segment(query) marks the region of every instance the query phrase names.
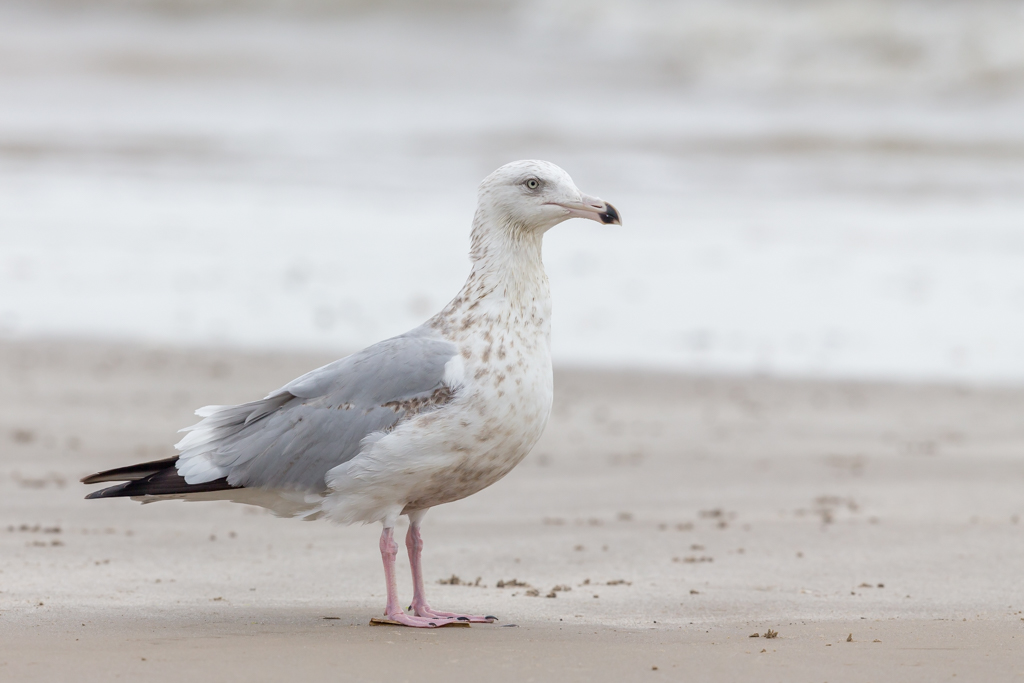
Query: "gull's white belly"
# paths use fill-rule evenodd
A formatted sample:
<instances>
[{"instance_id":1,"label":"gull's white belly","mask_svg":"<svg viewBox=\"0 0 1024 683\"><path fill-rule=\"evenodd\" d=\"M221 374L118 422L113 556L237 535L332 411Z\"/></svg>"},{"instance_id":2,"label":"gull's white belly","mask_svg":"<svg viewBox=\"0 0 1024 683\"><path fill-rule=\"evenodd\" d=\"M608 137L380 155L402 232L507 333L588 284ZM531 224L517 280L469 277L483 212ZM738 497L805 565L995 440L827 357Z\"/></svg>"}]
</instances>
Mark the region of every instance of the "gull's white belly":
<instances>
[{"instance_id":1,"label":"gull's white belly","mask_svg":"<svg viewBox=\"0 0 1024 683\"><path fill-rule=\"evenodd\" d=\"M526 456L540 438L549 417L553 396L551 361L546 339L533 345L501 354L464 353L464 381L452 402L435 411L413 417L365 448L356 458L331 470L326 478L331 490L322 508L330 518L343 523L385 520L407 512L458 500L478 492L506 475Z\"/></svg>"}]
</instances>

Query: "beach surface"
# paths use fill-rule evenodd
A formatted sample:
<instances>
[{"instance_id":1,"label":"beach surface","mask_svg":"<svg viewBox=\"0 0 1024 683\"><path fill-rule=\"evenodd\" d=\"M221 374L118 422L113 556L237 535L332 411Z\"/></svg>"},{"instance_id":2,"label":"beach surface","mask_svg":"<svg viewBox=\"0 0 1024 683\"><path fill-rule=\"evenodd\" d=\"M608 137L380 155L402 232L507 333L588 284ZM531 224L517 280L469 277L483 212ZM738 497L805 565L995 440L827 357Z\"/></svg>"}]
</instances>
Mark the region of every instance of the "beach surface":
<instances>
[{"instance_id":1,"label":"beach surface","mask_svg":"<svg viewBox=\"0 0 1024 683\"><path fill-rule=\"evenodd\" d=\"M72 341L7 342L0 343L0 674L4 681L95 680L442 680L477 677L498 681L754 680L773 681L1024 680L1024 419L1024 390L947 384L917 385L559 369L556 373L556 403L546 435L531 455L509 477L474 497L432 510L423 529L429 598L439 608L497 614L498 624L422 631L368 624L384 607L377 526L343 528L274 518L261 510L227 503L85 501L80 477L103 468L166 456L197 406L251 400L333 357L322 354L190 350ZM407 563L399 557L402 599L411 596Z\"/></svg>"}]
</instances>

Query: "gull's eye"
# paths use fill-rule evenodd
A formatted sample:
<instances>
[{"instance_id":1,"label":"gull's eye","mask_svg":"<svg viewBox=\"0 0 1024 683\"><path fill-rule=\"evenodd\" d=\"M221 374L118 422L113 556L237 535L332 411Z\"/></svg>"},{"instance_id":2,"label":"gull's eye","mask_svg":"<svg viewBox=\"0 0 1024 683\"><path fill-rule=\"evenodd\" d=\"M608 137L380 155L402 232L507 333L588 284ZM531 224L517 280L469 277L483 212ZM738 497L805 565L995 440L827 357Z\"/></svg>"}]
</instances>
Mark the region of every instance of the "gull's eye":
<instances>
[{"instance_id":1,"label":"gull's eye","mask_svg":"<svg viewBox=\"0 0 1024 683\"><path fill-rule=\"evenodd\" d=\"M535 190L539 188L540 184L539 180L535 178L530 178L526 180L525 184L528 189Z\"/></svg>"}]
</instances>

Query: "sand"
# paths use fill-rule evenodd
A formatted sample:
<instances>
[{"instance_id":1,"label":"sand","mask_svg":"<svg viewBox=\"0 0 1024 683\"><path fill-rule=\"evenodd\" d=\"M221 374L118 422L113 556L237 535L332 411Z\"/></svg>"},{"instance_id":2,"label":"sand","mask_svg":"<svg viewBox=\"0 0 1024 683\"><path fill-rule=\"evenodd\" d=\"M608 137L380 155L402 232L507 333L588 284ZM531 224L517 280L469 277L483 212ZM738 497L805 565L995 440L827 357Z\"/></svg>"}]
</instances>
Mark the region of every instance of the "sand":
<instances>
[{"instance_id":1,"label":"sand","mask_svg":"<svg viewBox=\"0 0 1024 683\"><path fill-rule=\"evenodd\" d=\"M690 376L562 369L556 373L556 405L546 435L530 457L505 480L470 499L431 511L425 526L425 561L431 601L439 608L497 613L500 624L422 631L367 624L383 607L383 584L374 526L346 528L276 519L260 510L225 503L139 505L126 500L84 501L79 477L102 468L166 455L196 406L251 400L332 356L159 349L101 342L5 342L0 351L0 680L289 680L300 676L346 680L608 680L915 681L1024 680L1024 389ZM529 586L497 587L514 579Z\"/></svg>"}]
</instances>

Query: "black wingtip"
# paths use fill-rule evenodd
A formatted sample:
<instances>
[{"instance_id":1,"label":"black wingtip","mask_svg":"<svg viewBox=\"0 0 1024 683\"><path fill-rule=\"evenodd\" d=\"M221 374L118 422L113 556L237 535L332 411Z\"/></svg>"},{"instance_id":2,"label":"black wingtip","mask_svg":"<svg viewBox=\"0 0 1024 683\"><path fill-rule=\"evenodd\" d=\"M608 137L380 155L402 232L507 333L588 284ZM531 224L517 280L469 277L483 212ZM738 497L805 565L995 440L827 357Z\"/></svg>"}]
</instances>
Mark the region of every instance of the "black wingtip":
<instances>
[{"instance_id":1,"label":"black wingtip","mask_svg":"<svg viewBox=\"0 0 1024 683\"><path fill-rule=\"evenodd\" d=\"M126 481L137 480L175 466L178 456L102 471L85 477L80 480L83 484L92 484L110 481Z\"/></svg>"},{"instance_id":2,"label":"black wingtip","mask_svg":"<svg viewBox=\"0 0 1024 683\"><path fill-rule=\"evenodd\" d=\"M133 482L127 482L96 491L85 496L85 500L124 496L132 494L122 492Z\"/></svg>"},{"instance_id":3,"label":"black wingtip","mask_svg":"<svg viewBox=\"0 0 1024 683\"><path fill-rule=\"evenodd\" d=\"M233 486L224 478L202 483L190 484L177 472L171 459L167 467L138 478L137 473L157 463L147 463L102 473L87 478L94 482L110 480L102 477L111 476L110 472L121 472L122 478L130 478L126 482L91 493L85 499L120 497L183 495L214 492L244 487ZM123 475L127 472L132 473L130 477Z\"/></svg>"}]
</instances>

